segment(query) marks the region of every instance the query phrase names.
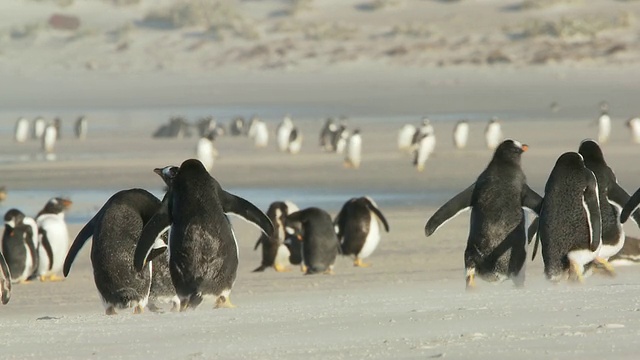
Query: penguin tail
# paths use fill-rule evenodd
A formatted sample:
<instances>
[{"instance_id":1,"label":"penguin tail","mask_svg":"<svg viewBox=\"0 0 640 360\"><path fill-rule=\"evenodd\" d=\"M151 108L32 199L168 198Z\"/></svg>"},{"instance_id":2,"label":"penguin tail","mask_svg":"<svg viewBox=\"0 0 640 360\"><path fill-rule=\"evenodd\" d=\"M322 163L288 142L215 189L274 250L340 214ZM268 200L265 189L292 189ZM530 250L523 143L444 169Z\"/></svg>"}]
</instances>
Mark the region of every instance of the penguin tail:
<instances>
[{"instance_id":1,"label":"penguin tail","mask_svg":"<svg viewBox=\"0 0 640 360\"><path fill-rule=\"evenodd\" d=\"M130 307L133 302L137 302L143 298L135 289L131 288L123 288L116 291L113 295L114 299L115 299L117 304L121 304L125 307Z\"/></svg>"}]
</instances>

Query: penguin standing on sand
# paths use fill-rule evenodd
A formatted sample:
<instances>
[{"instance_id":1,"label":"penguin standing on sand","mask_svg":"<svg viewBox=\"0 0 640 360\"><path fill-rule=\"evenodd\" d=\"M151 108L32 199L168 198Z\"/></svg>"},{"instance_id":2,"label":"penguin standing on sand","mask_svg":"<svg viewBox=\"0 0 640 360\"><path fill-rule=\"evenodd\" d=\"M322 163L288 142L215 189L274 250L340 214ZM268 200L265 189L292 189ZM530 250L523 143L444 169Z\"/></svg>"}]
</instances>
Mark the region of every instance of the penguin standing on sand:
<instances>
[{"instance_id":1,"label":"penguin standing on sand","mask_svg":"<svg viewBox=\"0 0 640 360\"><path fill-rule=\"evenodd\" d=\"M340 245L334 229L332 220L329 214L325 211L318 208L312 207L290 214L287 218L286 223L286 227L297 226L292 223L301 223L302 233L299 238L302 243L303 262L306 268L305 274L313 274L318 273L333 274L333 268L335 261L340 249Z\"/></svg>"},{"instance_id":2,"label":"penguin standing on sand","mask_svg":"<svg viewBox=\"0 0 640 360\"><path fill-rule=\"evenodd\" d=\"M417 146L414 151L413 165L415 166L418 172L424 171L426 162L435 149L436 144L436 140L435 133L430 133L424 134L422 138L418 139L416 144Z\"/></svg>"},{"instance_id":3,"label":"penguin standing on sand","mask_svg":"<svg viewBox=\"0 0 640 360\"><path fill-rule=\"evenodd\" d=\"M341 244L342 254L354 256L354 266L361 267L369 267L362 260L370 256L377 247L380 241L381 235L379 221L383 224L385 231L389 233L389 226L386 219L373 200L369 197L351 198L346 202L336 217L334 221L338 238Z\"/></svg>"},{"instance_id":4,"label":"penguin standing on sand","mask_svg":"<svg viewBox=\"0 0 640 360\"><path fill-rule=\"evenodd\" d=\"M526 184L526 178L521 168L521 155L529 147L513 140L505 140L497 148L490 163L473 184L443 205L428 221L425 227L425 236L430 236L447 221L463 211L471 208L470 230L464 255L467 289L474 288L476 274L487 281L502 281L510 277L518 288L523 286L525 278L524 266L526 257L527 236L525 207L539 214L542 198Z\"/></svg>"},{"instance_id":5,"label":"penguin standing on sand","mask_svg":"<svg viewBox=\"0 0 640 360\"><path fill-rule=\"evenodd\" d=\"M215 159L218 155L218 153L213 144L213 137L215 133L211 132L204 137L201 137L198 141L196 145L196 156L198 160L202 163L207 172L211 172L212 168L213 168Z\"/></svg>"},{"instance_id":6,"label":"penguin standing on sand","mask_svg":"<svg viewBox=\"0 0 640 360\"><path fill-rule=\"evenodd\" d=\"M250 202L224 191L216 180L210 176L198 160L190 159L183 162L179 168L159 209L144 229L136 250L134 261L136 269L141 270L154 256L151 250L159 233L169 226L169 263L172 280L181 303L181 310L197 307L203 300L203 296L212 296L215 300L216 307L232 307L229 296L236 277L238 264L238 246L232 227L225 213L233 213L257 225L268 235L273 234L274 228L268 217Z\"/></svg>"},{"instance_id":7,"label":"penguin standing on sand","mask_svg":"<svg viewBox=\"0 0 640 360\"><path fill-rule=\"evenodd\" d=\"M332 140L335 132L338 130L338 126L335 124L335 120L332 118L328 118L321 129L319 137L319 144L322 149L327 152L332 152L335 150L333 146Z\"/></svg>"},{"instance_id":8,"label":"penguin standing on sand","mask_svg":"<svg viewBox=\"0 0 640 360\"><path fill-rule=\"evenodd\" d=\"M606 101L602 101L600 104L601 113L597 121L598 129L598 143L605 144L608 140L610 136L611 130L611 119L608 113L609 109L609 105Z\"/></svg>"},{"instance_id":9,"label":"penguin standing on sand","mask_svg":"<svg viewBox=\"0 0 640 360\"><path fill-rule=\"evenodd\" d=\"M11 294L11 276L9 268L4 257L0 251L0 300L2 304L6 304L9 302Z\"/></svg>"},{"instance_id":10,"label":"penguin standing on sand","mask_svg":"<svg viewBox=\"0 0 640 360\"><path fill-rule=\"evenodd\" d=\"M466 120L461 120L456 123L454 128L453 137L454 146L459 150L464 149L467 144L469 132L469 122Z\"/></svg>"},{"instance_id":11,"label":"penguin standing on sand","mask_svg":"<svg viewBox=\"0 0 640 360\"><path fill-rule=\"evenodd\" d=\"M411 149L413 137L416 132L416 127L411 124L405 124L399 131L397 141L398 149L402 151L408 151Z\"/></svg>"},{"instance_id":12,"label":"penguin standing on sand","mask_svg":"<svg viewBox=\"0 0 640 360\"><path fill-rule=\"evenodd\" d=\"M54 149L56 141L58 137L56 127L52 124L48 124L45 128L42 138L42 149L44 153L46 158L49 160L55 159Z\"/></svg>"},{"instance_id":13,"label":"penguin standing on sand","mask_svg":"<svg viewBox=\"0 0 640 360\"><path fill-rule=\"evenodd\" d=\"M33 121L33 125L32 138L35 139L41 139L44 134L44 132L46 125L46 121L41 117L36 117Z\"/></svg>"},{"instance_id":14,"label":"penguin standing on sand","mask_svg":"<svg viewBox=\"0 0 640 360\"><path fill-rule=\"evenodd\" d=\"M637 144L640 143L640 117L634 117L627 120L626 125L631 133L632 142Z\"/></svg>"},{"instance_id":15,"label":"penguin standing on sand","mask_svg":"<svg viewBox=\"0 0 640 360\"><path fill-rule=\"evenodd\" d=\"M289 116L285 116L281 123L277 126L276 131L276 141L278 150L282 152L286 152L289 150L289 146L291 134L294 128L293 122Z\"/></svg>"},{"instance_id":16,"label":"penguin standing on sand","mask_svg":"<svg viewBox=\"0 0 640 360\"><path fill-rule=\"evenodd\" d=\"M262 245L262 261L260 266L252 271L255 272L262 272L267 268L272 267L278 272L288 271L289 259L291 255L290 251L284 243L286 235L285 227L285 223L288 215L299 210L296 205L289 201L278 201L272 203L266 213L267 216L271 221L275 229L272 235L261 234L253 249L255 250Z\"/></svg>"},{"instance_id":17,"label":"penguin standing on sand","mask_svg":"<svg viewBox=\"0 0 640 360\"><path fill-rule=\"evenodd\" d=\"M38 263L37 270L34 275L41 281L59 281L64 279L56 275L62 271L64 262L69 246L69 238L68 229L64 219L64 212L72 205L72 201L62 198L52 198L47 202L42 210L37 215L35 220L38 226Z\"/></svg>"},{"instance_id":18,"label":"penguin standing on sand","mask_svg":"<svg viewBox=\"0 0 640 360\"><path fill-rule=\"evenodd\" d=\"M302 144L303 139L303 135L301 131L296 127L294 126L291 131L290 133L288 145L288 149L287 151L291 154L297 154L300 152Z\"/></svg>"},{"instance_id":19,"label":"penguin standing on sand","mask_svg":"<svg viewBox=\"0 0 640 360\"><path fill-rule=\"evenodd\" d=\"M359 129L355 129L351 135L348 140L344 165L347 168L351 168L358 169L361 163L362 143L362 138Z\"/></svg>"},{"instance_id":20,"label":"penguin standing on sand","mask_svg":"<svg viewBox=\"0 0 640 360\"><path fill-rule=\"evenodd\" d=\"M413 135L412 140L412 147L414 150L418 148L421 140L425 137L429 135L435 135L435 130L429 119L425 117L422 121L422 126L418 127Z\"/></svg>"},{"instance_id":21,"label":"penguin standing on sand","mask_svg":"<svg viewBox=\"0 0 640 360\"><path fill-rule=\"evenodd\" d=\"M266 123L260 119L253 117L248 132L248 136L254 140L254 146L260 148L266 147L268 145L269 135L268 129Z\"/></svg>"},{"instance_id":22,"label":"penguin standing on sand","mask_svg":"<svg viewBox=\"0 0 640 360\"><path fill-rule=\"evenodd\" d=\"M37 241L38 232L35 222L32 218L27 217L20 211L16 209L11 209L6 212L4 217L5 225L5 229L2 240L2 251L9 269L11 276L11 281L15 283L20 282L22 283L27 282L29 277L35 270L38 262Z\"/></svg>"},{"instance_id":23,"label":"penguin standing on sand","mask_svg":"<svg viewBox=\"0 0 640 360\"><path fill-rule=\"evenodd\" d=\"M85 116L80 116L76 121L75 125L74 126L74 132L77 139L81 140L85 140L87 136L88 128L88 122Z\"/></svg>"},{"instance_id":24,"label":"penguin standing on sand","mask_svg":"<svg viewBox=\"0 0 640 360\"><path fill-rule=\"evenodd\" d=\"M25 142L28 139L29 135L29 122L26 118L22 117L20 117L16 122L14 138L16 142L21 143Z\"/></svg>"},{"instance_id":25,"label":"penguin standing on sand","mask_svg":"<svg viewBox=\"0 0 640 360\"><path fill-rule=\"evenodd\" d=\"M229 126L230 134L233 136L237 136L244 135L245 133L245 121L243 117L237 117L233 119L232 119L230 124Z\"/></svg>"},{"instance_id":26,"label":"penguin standing on sand","mask_svg":"<svg viewBox=\"0 0 640 360\"><path fill-rule=\"evenodd\" d=\"M134 269L134 254L136 246L144 227L159 208L160 202L157 198L145 190L139 189L131 189L117 192L105 204L91 220L84 226L75 239L64 262L64 277L68 276L72 263L87 240L92 236L91 259L95 283L103 303L106 315L115 315L117 309L134 308L134 314L142 313L148 301L151 283L151 265L147 264L139 270Z\"/></svg>"},{"instance_id":27,"label":"penguin standing on sand","mask_svg":"<svg viewBox=\"0 0 640 360\"><path fill-rule=\"evenodd\" d=\"M537 234L532 259L536 255L538 244L541 243L545 275L550 281L557 282L572 276L582 283L585 265L596 260L602 244L601 235L600 200L598 194L598 185L595 175L585 165L581 155L574 152L566 152L559 157L545 185L545 194L539 218Z\"/></svg>"},{"instance_id":28,"label":"penguin standing on sand","mask_svg":"<svg viewBox=\"0 0 640 360\"><path fill-rule=\"evenodd\" d=\"M503 135L500 122L495 116L489 122L485 130L485 140L487 148L491 150L495 150L501 142L503 138Z\"/></svg>"}]
</instances>

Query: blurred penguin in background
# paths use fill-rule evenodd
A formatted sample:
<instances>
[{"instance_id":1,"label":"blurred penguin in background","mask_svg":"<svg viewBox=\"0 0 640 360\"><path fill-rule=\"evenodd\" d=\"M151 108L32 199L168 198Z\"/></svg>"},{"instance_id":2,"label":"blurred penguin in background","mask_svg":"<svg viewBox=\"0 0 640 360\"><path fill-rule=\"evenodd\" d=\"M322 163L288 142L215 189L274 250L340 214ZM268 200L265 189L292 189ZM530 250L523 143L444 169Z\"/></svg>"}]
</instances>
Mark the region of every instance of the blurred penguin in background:
<instances>
[{"instance_id":1,"label":"blurred penguin in background","mask_svg":"<svg viewBox=\"0 0 640 360\"><path fill-rule=\"evenodd\" d=\"M500 121L494 116L489 122L485 130L485 140L487 148L491 150L495 150L502 141L503 137L503 133L501 127Z\"/></svg>"},{"instance_id":2,"label":"blurred penguin in background","mask_svg":"<svg viewBox=\"0 0 640 360\"><path fill-rule=\"evenodd\" d=\"M277 127L276 130L276 137L277 147L279 151L284 152L289 151L289 146L291 134L294 128L294 126L291 118L287 115Z\"/></svg>"},{"instance_id":3,"label":"blurred penguin in background","mask_svg":"<svg viewBox=\"0 0 640 360\"><path fill-rule=\"evenodd\" d=\"M29 122L26 118L22 117L19 117L16 123L15 129L14 140L19 143L23 143L24 142L28 139L29 135Z\"/></svg>"},{"instance_id":4,"label":"blurred penguin in background","mask_svg":"<svg viewBox=\"0 0 640 360\"><path fill-rule=\"evenodd\" d=\"M352 134L349 138L347 145L347 150L344 165L347 169L348 168L358 169L360 165L361 161L362 143L362 139L359 129L355 129Z\"/></svg>"},{"instance_id":5,"label":"blurred penguin in background","mask_svg":"<svg viewBox=\"0 0 640 360\"><path fill-rule=\"evenodd\" d=\"M77 139L81 140L85 140L87 136L88 126L87 120L85 116L84 115L79 117L76 121L74 128L75 135Z\"/></svg>"},{"instance_id":6,"label":"blurred penguin in background","mask_svg":"<svg viewBox=\"0 0 640 360\"><path fill-rule=\"evenodd\" d=\"M41 117L36 117L33 121L33 125L32 138L35 139L41 139L44 134L44 132L46 125L46 121Z\"/></svg>"},{"instance_id":7,"label":"blurred penguin in background","mask_svg":"<svg viewBox=\"0 0 640 360\"><path fill-rule=\"evenodd\" d=\"M211 132L204 137L201 137L198 141L196 147L196 156L199 161L203 164L206 171L210 173L213 167L215 159L218 155L218 153L214 146L213 142L214 132Z\"/></svg>"},{"instance_id":8,"label":"blurred penguin in background","mask_svg":"<svg viewBox=\"0 0 640 360\"><path fill-rule=\"evenodd\" d=\"M255 147L262 148L268 146L269 134L267 126L265 122L259 119L254 117L252 119L249 127L248 136L254 140Z\"/></svg>"},{"instance_id":9,"label":"blurred penguin in background","mask_svg":"<svg viewBox=\"0 0 640 360\"><path fill-rule=\"evenodd\" d=\"M469 134L469 124L467 120L461 120L456 123L454 130L453 137L454 146L459 150L466 148L467 143Z\"/></svg>"},{"instance_id":10,"label":"blurred penguin in background","mask_svg":"<svg viewBox=\"0 0 640 360\"><path fill-rule=\"evenodd\" d=\"M416 132L416 127L410 124L406 124L398 131L398 137L397 141L398 145L398 149L402 151L410 151L412 144L413 137Z\"/></svg>"},{"instance_id":11,"label":"blurred penguin in background","mask_svg":"<svg viewBox=\"0 0 640 360\"><path fill-rule=\"evenodd\" d=\"M610 136L611 130L611 119L608 113L609 109L609 105L606 101L602 101L600 104L601 113L598 119L598 143L603 144L607 142Z\"/></svg>"},{"instance_id":12,"label":"blurred penguin in background","mask_svg":"<svg viewBox=\"0 0 640 360\"><path fill-rule=\"evenodd\" d=\"M634 117L627 120L626 125L629 128L631 135L632 142L637 144L640 143L640 117Z\"/></svg>"}]
</instances>

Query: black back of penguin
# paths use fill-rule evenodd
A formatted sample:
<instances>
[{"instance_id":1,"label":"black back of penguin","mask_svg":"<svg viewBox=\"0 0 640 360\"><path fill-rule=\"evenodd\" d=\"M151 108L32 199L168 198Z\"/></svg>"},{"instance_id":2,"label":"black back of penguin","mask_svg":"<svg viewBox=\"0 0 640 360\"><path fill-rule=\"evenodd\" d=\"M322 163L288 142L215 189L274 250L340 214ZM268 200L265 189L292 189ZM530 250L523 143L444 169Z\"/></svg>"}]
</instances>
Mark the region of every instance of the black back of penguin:
<instances>
[{"instance_id":1,"label":"black back of penguin","mask_svg":"<svg viewBox=\"0 0 640 360\"><path fill-rule=\"evenodd\" d=\"M333 225L331 217L327 212L318 208L312 207L294 213L289 215L287 219L287 224L297 222L302 223L303 241L303 256L304 262L307 267L307 274L311 274L330 271L339 252L339 243Z\"/></svg>"},{"instance_id":2,"label":"black back of penguin","mask_svg":"<svg viewBox=\"0 0 640 360\"><path fill-rule=\"evenodd\" d=\"M9 302L11 295L11 274L5 259L2 253L0 251L0 300L2 304L6 304Z\"/></svg>"},{"instance_id":3,"label":"black back of penguin","mask_svg":"<svg viewBox=\"0 0 640 360\"><path fill-rule=\"evenodd\" d=\"M379 221L372 216L372 211L379 218L388 233L389 229L386 219L375 205L368 197L360 197L348 200L344 205L334 221L338 231L338 237L341 241L341 249L343 255L358 255L362 249L366 241L369 234L371 221Z\"/></svg>"},{"instance_id":4,"label":"black back of penguin","mask_svg":"<svg viewBox=\"0 0 640 360\"><path fill-rule=\"evenodd\" d=\"M5 223L5 228L2 239L2 251L11 276L12 282L26 280L31 274L35 268L35 264L37 264L38 255L34 243L32 226L24 223L25 215L19 210L15 209L11 209L6 212L4 217Z\"/></svg>"}]
</instances>

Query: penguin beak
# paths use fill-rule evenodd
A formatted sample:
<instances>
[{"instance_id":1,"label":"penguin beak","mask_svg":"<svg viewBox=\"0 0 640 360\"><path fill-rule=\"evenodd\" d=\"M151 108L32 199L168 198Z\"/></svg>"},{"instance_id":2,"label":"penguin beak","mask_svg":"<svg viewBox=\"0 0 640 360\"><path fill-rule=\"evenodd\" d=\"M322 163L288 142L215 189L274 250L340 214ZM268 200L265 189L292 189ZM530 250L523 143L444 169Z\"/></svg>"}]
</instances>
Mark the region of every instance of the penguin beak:
<instances>
[{"instance_id":1,"label":"penguin beak","mask_svg":"<svg viewBox=\"0 0 640 360\"><path fill-rule=\"evenodd\" d=\"M527 144L523 144L522 147L522 151L525 152L528 150L529 146Z\"/></svg>"},{"instance_id":2,"label":"penguin beak","mask_svg":"<svg viewBox=\"0 0 640 360\"><path fill-rule=\"evenodd\" d=\"M303 238L301 234L297 234L297 236L296 236L299 241L303 241Z\"/></svg>"},{"instance_id":3,"label":"penguin beak","mask_svg":"<svg viewBox=\"0 0 640 360\"><path fill-rule=\"evenodd\" d=\"M71 206L74 203L70 200L66 199L62 199L61 202L63 206L63 207L67 208Z\"/></svg>"},{"instance_id":4,"label":"penguin beak","mask_svg":"<svg viewBox=\"0 0 640 360\"><path fill-rule=\"evenodd\" d=\"M162 176L162 169L160 168L156 168L152 171L158 175Z\"/></svg>"}]
</instances>

